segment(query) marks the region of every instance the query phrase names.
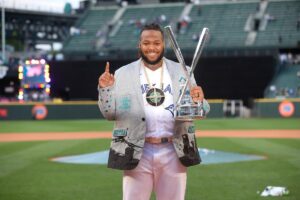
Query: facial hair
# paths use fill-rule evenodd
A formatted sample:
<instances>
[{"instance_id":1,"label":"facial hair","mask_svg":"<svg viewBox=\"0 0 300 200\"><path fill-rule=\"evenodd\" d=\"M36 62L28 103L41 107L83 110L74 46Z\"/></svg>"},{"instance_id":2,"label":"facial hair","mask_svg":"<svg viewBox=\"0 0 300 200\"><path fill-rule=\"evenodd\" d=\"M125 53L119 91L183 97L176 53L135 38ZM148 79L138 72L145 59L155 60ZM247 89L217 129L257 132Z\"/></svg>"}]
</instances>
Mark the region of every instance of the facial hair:
<instances>
[{"instance_id":1,"label":"facial hair","mask_svg":"<svg viewBox=\"0 0 300 200\"><path fill-rule=\"evenodd\" d=\"M157 59L153 61L150 61L146 56L141 50L142 49L139 49L139 53L145 63L152 65L155 65L159 63L162 59L164 55L164 48L161 53Z\"/></svg>"}]
</instances>

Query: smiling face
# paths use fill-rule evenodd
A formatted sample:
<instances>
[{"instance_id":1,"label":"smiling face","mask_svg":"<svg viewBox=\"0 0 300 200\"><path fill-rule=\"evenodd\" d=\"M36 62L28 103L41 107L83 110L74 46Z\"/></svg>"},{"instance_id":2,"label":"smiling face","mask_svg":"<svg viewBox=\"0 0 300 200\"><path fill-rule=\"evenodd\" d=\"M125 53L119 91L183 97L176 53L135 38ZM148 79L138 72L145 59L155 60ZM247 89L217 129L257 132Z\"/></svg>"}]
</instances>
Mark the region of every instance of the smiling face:
<instances>
[{"instance_id":1,"label":"smiling face","mask_svg":"<svg viewBox=\"0 0 300 200\"><path fill-rule=\"evenodd\" d=\"M156 65L160 63L164 54L164 41L163 36L161 32L157 30L144 30L141 34L140 36L139 49L142 58L145 63L145 64Z\"/></svg>"}]
</instances>

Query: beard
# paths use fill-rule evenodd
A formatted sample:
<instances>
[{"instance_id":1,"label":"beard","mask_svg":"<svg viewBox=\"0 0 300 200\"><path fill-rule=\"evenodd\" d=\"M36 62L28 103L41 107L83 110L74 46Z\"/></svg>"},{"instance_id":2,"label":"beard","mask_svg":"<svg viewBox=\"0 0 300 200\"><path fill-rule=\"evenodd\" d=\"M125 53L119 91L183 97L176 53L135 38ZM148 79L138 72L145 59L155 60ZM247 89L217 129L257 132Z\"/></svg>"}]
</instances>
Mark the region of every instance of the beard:
<instances>
[{"instance_id":1,"label":"beard","mask_svg":"<svg viewBox=\"0 0 300 200\"><path fill-rule=\"evenodd\" d=\"M142 49L139 49L139 53L145 63L152 65L155 65L159 63L163 57L164 55L164 48L161 53L157 59L153 61L150 61L146 56L141 50Z\"/></svg>"}]
</instances>

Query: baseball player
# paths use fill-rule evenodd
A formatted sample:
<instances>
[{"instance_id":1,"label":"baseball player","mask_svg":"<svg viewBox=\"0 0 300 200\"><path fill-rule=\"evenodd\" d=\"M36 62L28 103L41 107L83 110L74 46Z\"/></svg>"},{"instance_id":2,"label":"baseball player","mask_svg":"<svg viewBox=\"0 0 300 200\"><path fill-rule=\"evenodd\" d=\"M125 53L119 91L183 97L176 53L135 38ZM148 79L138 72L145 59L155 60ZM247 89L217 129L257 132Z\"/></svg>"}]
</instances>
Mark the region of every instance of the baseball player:
<instances>
[{"instance_id":1,"label":"baseball player","mask_svg":"<svg viewBox=\"0 0 300 200\"><path fill-rule=\"evenodd\" d=\"M164 51L165 45L163 32L159 25L155 24L148 24L143 27L140 33L140 38L138 46L140 57L139 59L118 69L113 76L110 72L110 66L107 62L105 71L99 78L98 88L99 94L99 99L98 104L101 112L106 119L115 121L112 137L108 163L109 168L124 170L123 179L123 200L149 200L153 190L157 200L183 200L185 196L186 182L187 177L186 172L186 167L199 164L201 161L198 150L195 137L195 128L193 122L189 121L177 121L174 117L174 109L175 99L179 96L182 82L185 78L185 72L179 63L170 60L164 57ZM194 102L203 101L205 107L208 112L209 107L201 87L196 85L194 77L192 79L192 85L190 89L190 94Z\"/></svg>"}]
</instances>

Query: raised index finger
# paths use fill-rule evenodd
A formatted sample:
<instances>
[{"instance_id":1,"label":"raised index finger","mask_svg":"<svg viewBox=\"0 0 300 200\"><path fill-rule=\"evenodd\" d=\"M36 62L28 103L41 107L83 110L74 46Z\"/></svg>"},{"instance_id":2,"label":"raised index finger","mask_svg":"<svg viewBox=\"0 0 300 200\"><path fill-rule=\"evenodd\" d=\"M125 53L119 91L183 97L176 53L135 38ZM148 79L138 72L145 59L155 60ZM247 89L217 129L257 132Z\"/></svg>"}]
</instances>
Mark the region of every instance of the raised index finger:
<instances>
[{"instance_id":1,"label":"raised index finger","mask_svg":"<svg viewBox=\"0 0 300 200\"><path fill-rule=\"evenodd\" d=\"M106 72L110 73L109 72L110 68L109 70L110 66L109 62L108 62L106 63L105 72Z\"/></svg>"}]
</instances>

